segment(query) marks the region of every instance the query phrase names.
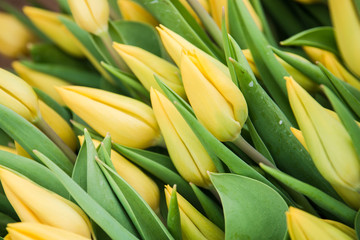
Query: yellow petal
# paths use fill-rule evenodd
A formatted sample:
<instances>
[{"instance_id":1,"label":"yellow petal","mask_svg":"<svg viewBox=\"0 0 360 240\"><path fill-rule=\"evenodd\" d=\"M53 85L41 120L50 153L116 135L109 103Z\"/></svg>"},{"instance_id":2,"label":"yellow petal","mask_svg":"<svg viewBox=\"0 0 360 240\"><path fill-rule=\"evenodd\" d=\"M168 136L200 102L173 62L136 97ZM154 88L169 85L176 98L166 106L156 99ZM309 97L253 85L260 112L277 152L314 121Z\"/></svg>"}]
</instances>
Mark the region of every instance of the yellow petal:
<instances>
[{"instance_id":1,"label":"yellow petal","mask_svg":"<svg viewBox=\"0 0 360 240\"><path fill-rule=\"evenodd\" d=\"M16 149L14 148L9 147L1 145L0 146L0 150L3 151L9 152L15 154L17 154Z\"/></svg>"},{"instance_id":2,"label":"yellow petal","mask_svg":"<svg viewBox=\"0 0 360 240\"><path fill-rule=\"evenodd\" d=\"M155 27L159 24L157 20L145 9L139 4L130 0L118 0L118 5L122 16L124 20L140 22L149 24Z\"/></svg>"},{"instance_id":3,"label":"yellow petal","mask_svg":"<svg viewBox=\"0 0 360 240\"><path fill-rule=\"evenodd\" d=\"M308 150L306 144L305 140L301 131L295 128L291 127L290 129L293 134L297 139L303 146L306 150Z\"/></svg>"}]
</instances>

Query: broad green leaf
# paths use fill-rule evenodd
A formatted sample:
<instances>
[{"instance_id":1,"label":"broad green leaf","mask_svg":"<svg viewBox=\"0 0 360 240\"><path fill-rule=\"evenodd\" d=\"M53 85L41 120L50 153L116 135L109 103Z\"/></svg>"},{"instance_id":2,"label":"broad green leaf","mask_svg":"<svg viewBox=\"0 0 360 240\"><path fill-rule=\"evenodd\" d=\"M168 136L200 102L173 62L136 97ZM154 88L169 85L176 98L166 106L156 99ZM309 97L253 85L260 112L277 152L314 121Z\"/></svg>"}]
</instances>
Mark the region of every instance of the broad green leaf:
<instances>
[{"instance_id":1,"label":"broad green leaf","mask_svg":"<svg viewBox=\"0 0 360 240\"><path fill-rule=\"evenodd\" d=\"M13 144L13 140L1 129L0 130L0 145L7 146L9 146L9 144Z\"/></svg>"},{"instance_id":2,"label":"broad green leaf","mask_svg":"<svg viewBox=\"0 0 360 240\"><path fill-rule=\"evenodd\" d=\"M109 182L112 188L119 200L122 204L139 233L143 239L152 239L156 240L161 239L172 239L171 235L150 207L142 197L122 178L112 169L102 162L103 161L97 160L98 164Z\"/></svg>"},{"instance_id":3,"label":"broad green leaf","mask_svg":"<svg viewBox=\"0 0 360 240\"><path fill-rule=\"evenodd\" d=\"M70 113L67 109L62 106L51 97L47 94L41 90L37 88L33 88L39 98L50 107L59 114L62 118L68 122L69 122L71 118L71 114Z\"/></svg>"},{"instance_id":4,"label":"broad green leaf","mask_svg":"<svg viewBox=\"0 0 360 240\"><path fill-rule=\"evenodd\" d=\"M22 61L21 63L30 68L37 71L59 78L68 82L72 84L96 88L99 87L100 80L101 76L98 74L96 72L69 66L56 64L40 63L36 63L29 61Z\"/></svg>"},{"instance_id":5,"label":"broad green leaf","mask_svg":"<svg viewBox=\"0 0 360 240\"><path fill-rule=\"evenodd\" d=\"M223 211L219 205L212 199L207 195L198 187L194 184L190 183L190 185L192 188L195 194L199 200L203 209L204 209L206 215L210 221L217 225L220 229L224 230L225 223L224 220Z\"/></svg>"},{"instance_id":6,"label":"broad green leaf","mask_svg":"<svg viewBox=\"0 0 360 240\"><path fill-rule=\"evenodd\" d=\"M20 220L17 215L14 209L7 198L5 194L1 193L0 194L0 212L1 212L18 221L20 221Z\"/></svg>"},{"instance_id":7,"label":"broad green leaf","mask_svg":"<svg viewBox=\"0 0 360 240\"><path fill-rule=\"evenodd\" d=\"M285 235L287 231L285 212L289 209L283 198L273 189L265 184L256 180L243 176L231 174L211 174L210 176L211 180L220 196L224 208L225 224L225 239L257 239L255 240L282 239Z\"/></svg>"},{"instance_id":8,"label":"broad green leaf","mask_svg":"<svg viewBox=\"0 0 360 240\"><path fill-rule=\"evenodd\" d=\"M287 173L299 179L312 184L317 187L334 196L338 196L334 189L330 185L320 174L312 161L309 154L294 136L290 130L291 125L277 105L273 101L262 88L257 81L240 49L235 42L231 42L236 55L230 57L240 62L233 61L241 89L247 102L249 110L249 115L253 124L259 135L264 142L275 162L277 167Z\"/></svg>"},{"instance_id":9,"label":"broad green leaf","mask_svg":"<svg viewBox=\"0 0 360 240\"><path fill-rule=\"evenodd\" d=\"M261 168L269 174L287 186L301 193L307 197L313 202L320 207L330 213L341 221L348 225L352 226L355 216L356 212L344 203L337 200L333 198L317 188L309 184L305 183L282 172L278 170L270 168L262 164L261 163Z\"/></svg>"},{"instance_id":10,"label":"broad green leaf","mask_svg":"<svg viewBox=\"0 0 360 240\"><path fill-rule=\"evenodd\" d=\"M169 203L167 221L167 227L174 238L176 240L181 240L182 238L181 226L180 215L179 206L178 206L176 189L176 185L174 185Z\"/></svg>"},{"instance_id":11,"label":"broad green leaf","mask_svg":"<svg viewBox=\"0 0 360 240\"><path fill-rule=\"evenodd\" d=\"M9 216L8 216L5 214L1 212L0 213L0 236L5 236L7 234L6 227L8 223L15 223L16 221Z\"/></svg>"},{"instance_id":12,"label":"broad green leaf","mask_svg":"<svg viewBox=\"0 0 360 240\"><path fill-rule=\"evenodd\" d=\"M49 158L63 170L68 174L71 174L73 166L71 162L59 148L44 134L37 128L25 119L10 109L0 104L0 128L21 145L34 159L38 160L37 156L33 152L34 149L40 150Z\"/></svg>"},{"instance_id":13,"label":"broad green leaf","mask_svg":"<svg viewBox=\"0 0 360 240\"><path fill-rule=\"evenodd\" d=\"M359 157L360 155L360 127L357 125L353 116L351 113L335 95L331 90L326 87L324 87L324 91L326 95L330 101L334 109L338 115L345 128L349 134L352 140L352 143Z\"/></svg>"},{"instance_id":14,"label":"broad green leaf","mask_svg":"<svg viewBox=\"0 0 360 240\"><path fill-rule=\"evenodd\" d=\"M360 239L360 210L359 210L356 215L354 223L356 233L357 237L357 239Z\"/></svg>"},{"instance_id":15,"label":"broad green leaf","mask_svg":"<svg viewBox=\"0 0 360 240\"><path fill-rule=\"evenodd\" d=\"M82 143L76 159L72 174L72 178L80 187L86 191L87 189L87 159L88 157L87 144ZM85 139L84 142L86 141Z\"/></svg>"},{"instance_id":16,"label":"broad green leaf","mask_svg":"<svg viewBox=\"0 0 360 240\"><path fill-rule=\"evenodd\" d=\"M165 183L172 185L176 184L178 187L178 191L187 199L196 206L199 204L196 197L193 192L189 184L175 171L167 167L162 164L157 162L153 159L143 155L129 148L120 145L115 143L112 148L125 157L151 174Z\"/></svg>"},{"instance_id":17,"label":"broad green leaf","mask_svg":"<svg viewBox=\"0 0 360 240\"><path fill-rule=\"evenodd\" d=\"M281 45L288 46L310 46L326 50L331 52L339 56L339 52L337 48L334 31L333 27L329 27L325 26L327 27L318 27L309 29L299 33L281 42Z\"/></svg>"},{"instance_id":18,"label":"broad green leaf","mask_svg":"<svg viewBox=\"0 0 360 240\"><path fill-rule=\"evenodd\" d=\"M69 197L67 190L62 186L57 178L53 174L50 170L41 164L31 159L27 158L14 154L4 151L0 151L0 165L4 167L8 168L28 178L34 182L47 189L60 195L65 198Z\"/></svg>"},{"instance_id":19,"label":"broad green leaf","mask_svg":"<svg viewBox=\"0 0 360 240\"><path fill-rule=\"evenodd\" d=\"M54 174L68 191L73 198L78 204L92 220L98 224L110 237L115 240L122 240L126 239L133 240L138 239L132 234L114 218L101 206L92 198L75 182L62 170L55 164L43 154L37 151L34 151L38 157Z\"/></svg>"},{"instance_id":20,"label":"broad green leaf","mask_svg":"<svg viewBox=\"0 0 360 240\"><path fill-rule=\"evenodd\" d=\"M67 14L71 14L70 8L68 4L68 1L66 0L57 0L58 3L60 8L62 11L63 12Z\"/></svg>"},{"instance_id":21,"label":"broad green leaf","mask_svg":"<svg viewBox=\"0 0 360 240\"><path fill-rule=\"evenodd\" d=\"M314 4L303 4L301 5L308 13L310 15L318 22L320 26L330 26L332 25L331 21L330 12L328 7L326 3L326 0L322 0L322 3Z\"/></svg>"},{"instance_id":22,"label":"broad green leaf","mask_svg":"<svg viewBox=\"0 0 360 240\"><path fill-rule=\"evenodd\" d=\"M236 10L235 1L228 1L228 13L229 31L231 35L237 43L242 48L247 48L248 46L246 42L247 40L245 37L244 29L240 26L239 21L239 17ZM226 24L225 17L222 22L222 29L224 32L224 26L226 26L225 22Z\"/></svg>"},{"instance_id":23,"label":"broad green leaf","mask_svg":"<svg viewBox=\"0 0 360 240\"><path fill-rule=\"evenodd\" d=\"M250 14L244 4L242 0L236 0L235 3L240 25L243 29L248 46L251 52L257 68L260 74L262 81L269 93L290 122L294 124L296 122L290 107L287 97L287 92L284 77L286 76L290 76L282 65L278 62L269 46L267 41L261 32L257 27Z\"/></svg>"}]
</instances>

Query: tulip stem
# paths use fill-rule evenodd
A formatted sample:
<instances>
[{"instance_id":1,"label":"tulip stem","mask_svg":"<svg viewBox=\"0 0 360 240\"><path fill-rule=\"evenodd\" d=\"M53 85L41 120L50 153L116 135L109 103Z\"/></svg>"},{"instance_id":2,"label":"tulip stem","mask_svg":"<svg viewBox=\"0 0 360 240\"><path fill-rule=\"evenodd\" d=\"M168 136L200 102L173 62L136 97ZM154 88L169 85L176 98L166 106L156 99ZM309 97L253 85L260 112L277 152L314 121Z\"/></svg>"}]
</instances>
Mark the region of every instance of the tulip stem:
<instances>
[{"instance_id":1,"label":"tulip stem","mask_svg":"<svg viewBox=\"0 0 360 240\"><path fill-rule=\"evenodd\" d=\"M276 166L270 161L266 158L251 145L240 135L239 136L236 140L233 141L233 142L236 146L252 159L252 160L258 164L263 163L263 164L272 168L276 168Z\"/></svg>"},{"instance_id":2,"label":"tulip stem","mask_svg":"<svg viewBox=\"0 0 360 240\"><path fill-rule=\"evenodd\" d=\"M117 54L112 46L112 39L108 31L105 31L98 35L102 41L108 51L118 67L119 67L119 69L126 72L130 72L129 69L121 57Z\"/></svg>"},{"instance_id":3,"label":"tulip stem","mask_svg":"<svg viewBox=\"0 0 360 240\"><path fill-rule=\"evenodd\" d=\"M57 134L46 122L43 118L41 118L35 122L34 123L43 133L59 147L70 160L74 163L76 159L76 155L64 142Z\"/></svg>"}]
</instances>

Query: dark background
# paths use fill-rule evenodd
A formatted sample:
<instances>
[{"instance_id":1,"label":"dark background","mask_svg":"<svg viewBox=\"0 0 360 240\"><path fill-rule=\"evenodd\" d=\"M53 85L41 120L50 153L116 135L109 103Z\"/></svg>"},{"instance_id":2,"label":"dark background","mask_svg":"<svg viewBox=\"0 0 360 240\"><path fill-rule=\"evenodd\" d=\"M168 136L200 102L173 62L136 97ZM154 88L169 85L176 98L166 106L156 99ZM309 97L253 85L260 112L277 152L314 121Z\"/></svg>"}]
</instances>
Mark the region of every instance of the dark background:
<instances>
[{"instance_id":1,"label":"dark background","mask_svg":"<svg viewBox=\"0 0 360 240\"><path fill-rule=\"evenodd\" d=\"M56 11L58 10L58 7L55 0L32 0L34 1L26 0L0 0L0 2L5 2L10 4L21 10L24 5L29 5L30 2L38 3L47 8L48 9L50 9ZM7 57L0 54L0 67L3 68L7 68L9 67L12 60L12 59L7 58ZM0 27L0 32L1 30L1 25ZM1 32L1 34L5 34L3 33Z\"/></svg>"}]
</instances>

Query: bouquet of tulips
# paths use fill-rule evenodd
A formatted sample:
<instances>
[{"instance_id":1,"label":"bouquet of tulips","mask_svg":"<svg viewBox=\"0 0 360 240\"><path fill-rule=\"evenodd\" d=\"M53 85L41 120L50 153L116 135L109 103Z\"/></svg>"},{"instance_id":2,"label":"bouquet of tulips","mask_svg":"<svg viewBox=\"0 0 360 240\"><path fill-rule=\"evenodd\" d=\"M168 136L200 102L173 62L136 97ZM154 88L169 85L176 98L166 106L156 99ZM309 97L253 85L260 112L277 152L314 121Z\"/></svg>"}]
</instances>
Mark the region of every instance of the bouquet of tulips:
<instances>
[{"instance_id":1,"label":"bouquet of tulips","mask_svg":"<svg viewBox=\"0 0 360 240\"><path fill-rule=\"evenodd\" d=\"M61 10L53 13L39 4L24 7L21 12L3 0L0 4L0 53L13 58L12 69L0 69L0 240L122 240L128 239L163 240L234 239L245 240L360 240L360 0L81 0L56 0Z\"/></svg>"}]
</instances>

